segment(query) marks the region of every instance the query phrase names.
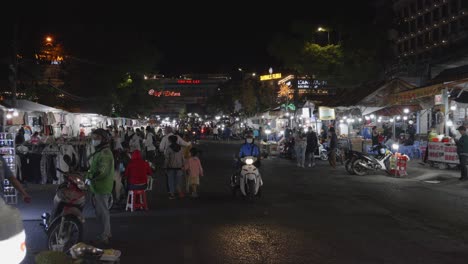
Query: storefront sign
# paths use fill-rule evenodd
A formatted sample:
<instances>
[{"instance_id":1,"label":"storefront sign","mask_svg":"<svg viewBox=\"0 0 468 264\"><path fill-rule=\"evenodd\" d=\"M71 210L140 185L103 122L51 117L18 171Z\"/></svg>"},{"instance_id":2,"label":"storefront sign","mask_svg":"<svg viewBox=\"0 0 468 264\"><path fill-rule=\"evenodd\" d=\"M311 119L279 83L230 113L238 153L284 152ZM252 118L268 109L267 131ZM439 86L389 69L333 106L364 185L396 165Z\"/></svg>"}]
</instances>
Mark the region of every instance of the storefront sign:
<instances>
[{"instance_id":1,"label":"storefront sign","mask_svg":"<svg viewBox=\"0 0 468 264\"><path fill-rule=\"evenodd\" d=\"M177 83L180 84L199 84L202 82L199 80L183 79L177 80Z\"/></svg>"},{"instance_id":2,"label":"storefront sign","mask_svg":"<svg viewBox=\"0 0 468 264\"><path fill-rule=\"evenodd\" d=\"M334 120L336 119L335 114L335 110L334 108L324 107L320 106L319 109L319 119L322 120Z\"/></svg>"},{"instance_id":3,"label":"storefront sign","mask_svg":"<svg viewBox=\"0 0 468 264\"><path fill-rule=\"evenodd\" d=\"M434 96L435 102L434 100L435 104L436 105L442 105L443 103L443 101L442 94L437 94Z\"/></svg>"},{"instance_id":4,"label":"storefront sign","mask_svg":"<svg viewBox=\"0 0 468 264\"><path fill-rule=\"evenodd\" d=\"M152 96L159 97L180 97L181 95L181 93L180 92L170 91L156 91L153 89L152 89L148 91L148 94Z\"/></svg>"},{"instance_id":5,"label":"storefront sign","mask_svg":"<svg viewBox=\"0 0 468 264\"><path fill-rule=\"evenodd\" d=\"M439 142L429 142L429 147L428 160L436 162L448 163L459 164L459 158L457 153L457 149L456 145L452 144L445 143Z\"/></svg>"},{"instance_id":6,"label":"storefront sign","mask_svg":"<svg viewBox=\"0 0 468 264\"><path fill-rule=\"evenodd\" d=\"M313 87L312 82L311 80L305 79L298 79L297 82L297 86L295 86L299 89L311 89Z\"/></svg>"},{"instance_id":7,"label":"storefront sign","mask_svg":"<svg viewBox=\"0 0 468 264\"><path fill-rule=\"evenodd\" d=\"M273 74L265 75L261 75L260 77L260 81L272 80L276 79L280 79L282 78L282 74L280 73L275 73Z\"/></svg>"},{"instance_id":8,"label":"storefront sign","mask_svg":"<svg viewBox=\"0 0 468 264\"><path fill-rule=\"evenodd\" d=\"M401 92L391 96L390 101L391 104L402 104L411 102L417 99L434 96L440 93L442 88L444 88L440 85L433 85L427 87L414 89L412 90Z\"/></svg>"}]
</instances>

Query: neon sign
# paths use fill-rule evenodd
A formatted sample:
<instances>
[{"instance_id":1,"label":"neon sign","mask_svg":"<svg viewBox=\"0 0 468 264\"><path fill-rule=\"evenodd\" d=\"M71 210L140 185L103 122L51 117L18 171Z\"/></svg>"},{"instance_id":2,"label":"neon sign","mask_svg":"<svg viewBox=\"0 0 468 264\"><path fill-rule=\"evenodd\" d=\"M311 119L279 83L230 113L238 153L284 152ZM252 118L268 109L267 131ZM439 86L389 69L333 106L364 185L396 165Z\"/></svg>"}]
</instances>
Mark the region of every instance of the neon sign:
<instances>
[{"instance_id":1,"label":"neon sign","mask_svg":"<svg viewBox=\"0 0 468 264\"><path fill-rule=\"evenodd\" d=\"M265 75L261 75L260 77L260 81L271 80L277 79L281 79L282 77L281 73L273 73L275 74Z\"/></svg>"},{"instance_id":2,"label":"neon sign","mask_svg":"<svg viewBox=\"0 0 468 264\"><path fill-rule=\"evenodd\" d=\"M177 80L177 83L180 84L199 84L202 82L199 80L183 79L179 80Z\"/></svg>"},{"instance_id":3,"label":"neon sign","mask_svg":"<svg viewBox=\"0 0 468 264\"><path fill-rule=\"evenodd\" d=\"M152 89L148 91L148 94L152 96L159 97L180 97L181 95L181 93L180 92L170 91L156 91L153 89Z\"/></svg>"}]
</instances>

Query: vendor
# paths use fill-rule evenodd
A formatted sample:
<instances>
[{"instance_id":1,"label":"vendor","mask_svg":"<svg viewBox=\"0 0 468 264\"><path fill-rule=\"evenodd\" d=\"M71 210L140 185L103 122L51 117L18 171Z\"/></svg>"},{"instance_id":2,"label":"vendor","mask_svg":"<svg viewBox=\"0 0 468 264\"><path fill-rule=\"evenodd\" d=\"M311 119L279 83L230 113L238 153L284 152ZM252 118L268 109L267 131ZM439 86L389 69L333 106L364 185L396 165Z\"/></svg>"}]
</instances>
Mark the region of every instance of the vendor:
<instances>
[{"instance_id":1,"label":"vendor","mask_svg":"<svg viewBox=\"0 0 468 264\"><path fill-rule=\"evenodd\" d=\"M34 132L33 137L32 135L30 142L31 140L31 144L36 145L40 143L40 137L38 132L36 132L38 131Z\"/></svg>"}]
</instances>

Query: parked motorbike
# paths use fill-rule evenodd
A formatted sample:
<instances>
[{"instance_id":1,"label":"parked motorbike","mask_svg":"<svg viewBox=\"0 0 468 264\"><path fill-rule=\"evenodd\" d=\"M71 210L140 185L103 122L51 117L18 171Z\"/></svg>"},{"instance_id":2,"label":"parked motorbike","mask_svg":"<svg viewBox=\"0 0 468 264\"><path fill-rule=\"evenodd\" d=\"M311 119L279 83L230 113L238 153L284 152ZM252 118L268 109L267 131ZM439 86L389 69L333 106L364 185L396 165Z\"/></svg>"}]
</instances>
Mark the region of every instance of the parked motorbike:
<instances>
[{"instance_id":1,"label":"parked motorbike","mask_svg":"<svg viewBox=\"0 0 468 264\"><path fill-rule=\"evenodd\" d=\"M352 165L360 155L360 152L355 151L351 150L347 150L344 155L345 162L345 168L347 172L351 175L355 175Z\"/></svg>"},{"instance_id":2,"label":"parked motorbike","mask_svg":"<svg viewBox=\"0 0 468 264\"><path fill-rule=\"evenodd\" d=\"M355 153L356 157L354 161L351 166L354 174L362 176L368 174L368 171L379 171L381 170L390 173L390 157L394 154L384 145L381 144L374 146L373 150L378 152L375 157L371 155L358 152Z\"/></svg>"},{"instance_id":3,"label":"parked motorbike","mask_svg":"<svg viewBox=\"0 0 468 264\"><path fill-rule=\"evenodd\" d=\"M314 154L314 158L318 158L324 161L328 160L328 152L326 148L325 148L323 144L319 143L318 146L318 153L317 150Z\"/></svg>"},{"instance_id":4,"label":"parked motorbike","mask_svg":"<svg viewBox=\"0 0 468 264\"><path fill-rule=\"evenodd\" d=\"M260 197L261 195L261 190L263 183L260 173L257 167L254 165L258 158L252 156L248 156L240 159L242 165L239 172L234 174L231 178L231 187L233 196L236 196L239 189L243 196L248 198L252 202L255 196Z\"/></svg>"},{"instance_id":5,"label":"parked motorbike","mask_svg":"<svg viewBox=\"0 0 468 264\"><path fill-rule=\"evenodd\" d=\"M84 218L82 214L86 200L86 185L83 175L77 172L65 172L59 169L56 169L64 175L64 182L57 187L56 194L54 198L54 207L52 213L43 213L41 226L42 225L47 235L47 242L49 250L66 252L68 250L75 244L81 241L83 237L83 228ZM65 162L70 160L67 154L64 158Z\"/></svg>"}]
</instances>

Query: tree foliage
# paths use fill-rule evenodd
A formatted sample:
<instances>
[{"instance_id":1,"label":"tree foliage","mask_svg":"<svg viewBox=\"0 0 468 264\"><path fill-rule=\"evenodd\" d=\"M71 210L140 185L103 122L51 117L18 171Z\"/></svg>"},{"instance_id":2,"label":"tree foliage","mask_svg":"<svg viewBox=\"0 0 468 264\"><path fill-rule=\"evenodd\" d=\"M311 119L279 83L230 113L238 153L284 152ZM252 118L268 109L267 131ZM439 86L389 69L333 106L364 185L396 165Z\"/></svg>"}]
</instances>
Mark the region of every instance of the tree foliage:
<instances>
[{"instance_id":1,"label":"tree foliage","mask_svg":"<svg viewBox=\"0 0 468 264\"><path fill-rule=\"evenodd\" d=\"M337 12L336 17L330 17L330 26L326 29L330 31L332 45L319 45L319 36L324 32L317 32L317 24L302 21L293 23L289 32L278 34L272 40L269 46L269 52L283 63L285 68L302 75L314 76L318 79L325 80L336 86L343 87L356 86L379 77L391 55L387 31L391 22L388 12L381 14L377 17L369 17L369 10L391 10L391 8L376 8L365 3L358 3L349 0L349 5L361 5L360 9L354 6L354 10L366 10L362 13L355 13L355 19ZM380 6L385 2L379 2Z\"/></svg>"}]
</instances>

